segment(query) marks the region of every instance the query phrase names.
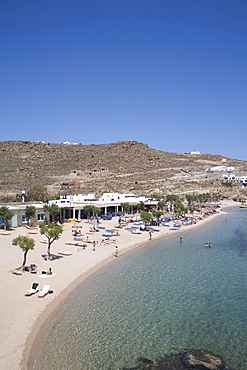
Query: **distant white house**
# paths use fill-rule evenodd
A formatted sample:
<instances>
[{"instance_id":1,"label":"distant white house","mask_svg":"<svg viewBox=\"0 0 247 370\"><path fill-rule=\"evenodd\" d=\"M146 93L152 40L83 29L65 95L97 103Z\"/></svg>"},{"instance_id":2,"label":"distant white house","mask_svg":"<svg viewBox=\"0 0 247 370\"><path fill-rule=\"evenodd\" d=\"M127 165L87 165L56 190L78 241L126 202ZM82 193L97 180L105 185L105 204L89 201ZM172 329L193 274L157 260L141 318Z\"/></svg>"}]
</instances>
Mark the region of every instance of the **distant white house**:
<instances>
[{"instance_id":1,"label":"distant white house","mask_svg":"<svg viewBox=\"0 0 247 370\"><path fill-rule=\"evenodd\" d=\"M240 177L239 176L238 181L243 184L247 184L247 176L242 176L244 177Z\"/></svg>"},{"instance_id":2,"label":"distant white house","mask_svg":"<svg viewBox=\"0 0 247 370\"><path fill-rule=\"evenodd\" d=\"M78 145L78 143L70 143L69 141L65 141L61 144L72 145Z\"/></svg>"},{"instance_id":3,"label":"distant white house","mask_svg":"<svg viewBox=\"0 0 247 370\"><path fill-rule=\"evenodd\" d=\"M223 181L224 180L231 181L237 181L238 179L239 178L234 175L226 175L228 174L222 176Z\"/></svg>"},{"instance_id":4,"label":"distant white house","mask_svg":"<svg viewBox=\"0 0 247 370\"><path fill-rule=\"evenodd\" d=\"M225 180L231 182L238 182L244 184L242 185L247 185L247 176L244 176L238 177L234 175L228 175L226 174L222 176L222 180Z\"/></svg>"},{"instance_id":5,"label":"distant white house","mask_svg":"<svg viewBox=\"0 0 247 370\"><path fill-rule=\"evenodd\" d=\"M196 155L201 154L200 151L191 151L187 152L187 154Z\"/></svg>"},{"instance_id":6,"label":"distant white house","mask_svg":"<svg viewBox=\"0 0 247 370\"><path fill-rule=\"evenodd\" d=\"M214 166L210 168L209 171L218 172L216 171L229 172L233 172L235 171L235 167L219 166Z\"/></svg>"}]
</instances>

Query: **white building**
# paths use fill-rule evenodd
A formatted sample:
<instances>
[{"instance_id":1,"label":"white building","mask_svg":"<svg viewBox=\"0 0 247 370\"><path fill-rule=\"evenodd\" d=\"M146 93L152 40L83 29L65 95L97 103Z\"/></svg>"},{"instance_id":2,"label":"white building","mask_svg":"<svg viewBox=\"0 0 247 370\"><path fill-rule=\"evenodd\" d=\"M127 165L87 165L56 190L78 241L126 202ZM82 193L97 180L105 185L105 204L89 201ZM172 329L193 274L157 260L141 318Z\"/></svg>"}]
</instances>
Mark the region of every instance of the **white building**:
<instances>
[{"instance_id":1,"label":"white building","mask_svg":"<svg viewBox=\"0 0 247 370\"><path fill-rule=\"evenodd\" d=\"M218 172L216 171L223 172L233 172L235 171L235 167L219 166L214 166L210 168L209 171Z\"/></svg>"},{"instance_id":2,"label":"white building","mask_svg":"<svg viewBox=\"0 0 247 370\"><path fill-rule=\"evenodd\" d=\"M201 154L200 151L191 151L186 154L196 155Z\"/></svg>"},{"instance_id":3,"label":"white building","mask_svg":"<svg viewBox=\"0 0 247 370\"><path fill-rule=\"evenodd\" d=\"M247 176L242 176L244 177L240 177L239 176L238 181L243 184L247 184Z\"/></svg>"},{"instance_id":4,"label":"white building","mask_svg":"<svg viewBox=\"0 0 247 370\"><path fill-rule=\"evenodd\" d=\"M132 193L123 194L117 193L104 193L100 198L96 198L94 194L63 195L60 196L60 199L54 200L49 201L49 205L55 204L59 206L61 210L60 213L60 220L65 219L73 218L78 220L83 218L84 214L83 208L87 205L93 205L101 209L101 214L106 214L110 213L115 214L122 211L121 203L129 203L131 207L132 214L136 209L138 203L143 202L148 209L152 206L156 206L158 202L144 197L145 196L138 196Z\"/></svg>"}]
</instances>

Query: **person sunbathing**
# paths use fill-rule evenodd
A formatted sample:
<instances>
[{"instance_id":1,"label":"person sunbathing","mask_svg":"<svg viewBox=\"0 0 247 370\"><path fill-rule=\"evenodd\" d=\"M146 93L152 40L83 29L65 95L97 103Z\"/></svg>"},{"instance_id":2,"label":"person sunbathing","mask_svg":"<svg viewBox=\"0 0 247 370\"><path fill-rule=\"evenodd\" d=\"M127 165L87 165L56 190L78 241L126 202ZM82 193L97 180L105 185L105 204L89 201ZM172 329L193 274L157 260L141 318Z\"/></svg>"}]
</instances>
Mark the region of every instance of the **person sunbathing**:
<instances>
[{"instance_id":1,"label":"person sunbathing","mask_svg":"<svg viewBox=\"0 0 247 370\"><path fill-rule=\"evenodd\" d=\"M32 273L37 273L37 266L35 264L31 264L30 266L30 270L28 270Z\"/></svg>"}]
</instances>

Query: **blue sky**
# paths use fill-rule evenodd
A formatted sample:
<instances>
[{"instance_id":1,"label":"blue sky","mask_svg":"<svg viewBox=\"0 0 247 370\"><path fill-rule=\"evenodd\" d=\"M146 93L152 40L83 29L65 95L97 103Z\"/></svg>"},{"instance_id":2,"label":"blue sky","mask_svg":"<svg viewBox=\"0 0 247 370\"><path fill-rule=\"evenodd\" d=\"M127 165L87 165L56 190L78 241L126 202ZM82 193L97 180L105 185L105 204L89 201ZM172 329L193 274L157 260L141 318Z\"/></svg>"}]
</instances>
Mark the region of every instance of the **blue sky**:
<instances>
[{"instance_id":1,"label":"blue sky","mask_svg":"<svg viewBox=\"0 0 247 370\"><path fill-rule=\"evenodd\" d=\"M59 143L66 141L88 144L99 144L127 140L136 140L147 144L154 149L172 152L185 152L193 150L247 160L247 0L46 0L0 0L0 140L27 140Z\"/></svg>"}]
</instances>

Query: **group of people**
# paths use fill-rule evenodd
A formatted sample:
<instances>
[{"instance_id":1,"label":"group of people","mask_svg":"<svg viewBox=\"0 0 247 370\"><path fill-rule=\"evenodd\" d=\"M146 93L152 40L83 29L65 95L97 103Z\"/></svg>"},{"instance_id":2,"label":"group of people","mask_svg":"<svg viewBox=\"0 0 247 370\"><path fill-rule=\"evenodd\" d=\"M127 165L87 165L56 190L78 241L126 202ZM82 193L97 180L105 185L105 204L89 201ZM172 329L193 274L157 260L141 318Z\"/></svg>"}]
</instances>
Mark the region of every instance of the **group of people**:
<instances>
[{"instance_id":1,"label":"group of people","mask_svg":"<svg viewBox=\"0 0 247 370\"><path fill-rule=\"evenodd\" d=\"M212 244L210 243L206 243L205 246L207 248L211 248L212 246Z\"/></svg>"},{"instance_id":2,"label":"group of people","mask_svg":"<svg viewBox=\"0 0 247 370\"><path fill-rule=\"evenodd\" d=\"M83 235L80 230L73 230L72 236L73 235L75 237L79 236L83 236Z\"/></svg>"}]
</instances>

